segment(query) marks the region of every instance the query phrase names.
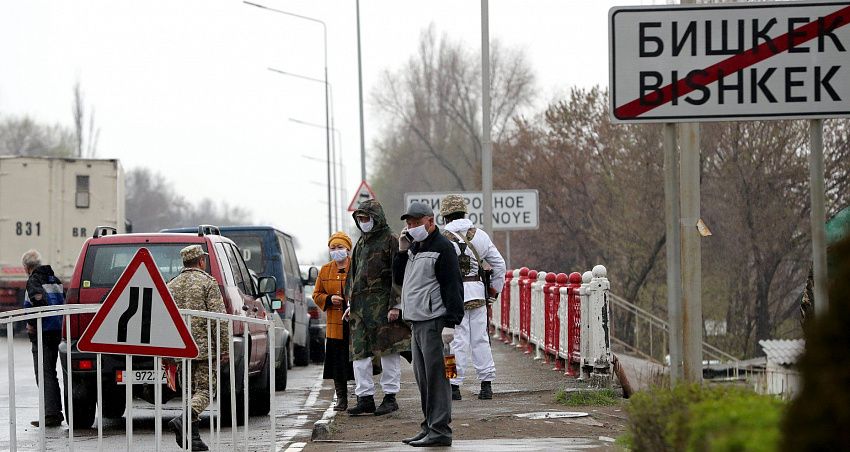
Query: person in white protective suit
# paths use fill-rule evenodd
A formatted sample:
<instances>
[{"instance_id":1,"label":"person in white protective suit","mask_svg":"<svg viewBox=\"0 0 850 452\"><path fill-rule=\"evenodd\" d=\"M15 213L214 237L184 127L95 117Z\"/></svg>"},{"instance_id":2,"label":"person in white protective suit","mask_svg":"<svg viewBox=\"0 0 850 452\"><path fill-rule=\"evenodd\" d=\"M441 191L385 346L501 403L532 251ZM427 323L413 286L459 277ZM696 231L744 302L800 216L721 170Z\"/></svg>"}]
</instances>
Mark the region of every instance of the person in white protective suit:
<instances>
[{"instance_id":1,"label":"person in white protective suit","mask_svg":"<svg viewBox=\"0 0 850 452\"><path fill-rule=\"evenodd\" d=\"M455 357L457 365L457 378L451 378L452 400L462 400L460 389L464 379L465 369L470 357L476 370L481 386L478 398L484 400L493 399L492 382L495 378L496 371L489 340L488 314L492 300L495 300L503 287L506 270L505 261L486 232L475 227L467 217L467 203L462 195L453 194L445 197L440 203L440 212L446 223L443 233L454 245L458 254L459 265L464 287L464 314L463 321L455 327L454 339L451 343L451 350Z\"/></svg>"}]
</instances>

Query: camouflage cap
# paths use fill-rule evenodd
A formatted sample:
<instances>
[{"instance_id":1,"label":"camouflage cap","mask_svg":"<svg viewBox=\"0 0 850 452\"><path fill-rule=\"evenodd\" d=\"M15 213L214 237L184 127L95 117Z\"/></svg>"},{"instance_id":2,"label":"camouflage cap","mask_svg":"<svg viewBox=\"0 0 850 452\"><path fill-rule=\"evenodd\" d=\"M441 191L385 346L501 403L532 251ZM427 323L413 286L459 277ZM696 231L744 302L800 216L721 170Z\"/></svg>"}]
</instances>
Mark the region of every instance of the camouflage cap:
<instances>
[{"instance_id":1,"label":"camouflage cap","mask_svg":"<svg viewBox=\"0 0 850 452\"><path fill-rule=\"evenodd\" d=\"M451 214L460 212L464 213L468 213L468 212L465 200L463 196L458 194L451 194L444 197L440 202L440 214L444 217Z\"/></svg>"},{"instance_id":2,"label":"camouflage cap","mask_svg":"<svg viewBox=\"0 0 850 452\"><path fill-rule=\"evenodd\" d=\"M183 262L188 262L193 260L204 255L208 255L208 253L204 251L201 245L196 244L194 245L190 245L180 250L180 252Z\"/></svg>"}]
</instances>

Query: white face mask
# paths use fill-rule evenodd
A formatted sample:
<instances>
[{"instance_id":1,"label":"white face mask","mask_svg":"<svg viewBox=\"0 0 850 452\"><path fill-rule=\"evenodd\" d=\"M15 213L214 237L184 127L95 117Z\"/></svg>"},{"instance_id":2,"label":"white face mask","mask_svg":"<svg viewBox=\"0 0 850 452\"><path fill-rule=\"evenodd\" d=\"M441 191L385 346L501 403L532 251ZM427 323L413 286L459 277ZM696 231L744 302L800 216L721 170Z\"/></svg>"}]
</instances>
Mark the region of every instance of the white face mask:
<instances>
[{"instance_id":1,"label":"white face mask","mask_svg":"<svg viewBox=\"0 0 850 452\"><path fill-rule=\"evenodd\" d=\"M330 250L330 256L333 260L337 262L341 262L345 260L348 256L348 251L344 249L339 249L335 250Z\"/></svg>"},{"instance_id":2,"label":"white face mask","mask_svg":"<svg viewBox=\"0 0 850 452\"><path fill-rule=\"evenodd\" d=\"M359 222L360 230L361 228L362 232L367 233L371 231L373 227L373 220L371 219L367 222Z\"/></svg>"},{"instance_id":3,"label":"white face mask","mask_svg":"<svg viewBox=\"0 0 850 452\"><path fill-rule=\"evenodd\" d=\"M408 232L415 242L420 242L426 239L429 234L424 224L408 230Z\"/></svg>"}]
</instances>

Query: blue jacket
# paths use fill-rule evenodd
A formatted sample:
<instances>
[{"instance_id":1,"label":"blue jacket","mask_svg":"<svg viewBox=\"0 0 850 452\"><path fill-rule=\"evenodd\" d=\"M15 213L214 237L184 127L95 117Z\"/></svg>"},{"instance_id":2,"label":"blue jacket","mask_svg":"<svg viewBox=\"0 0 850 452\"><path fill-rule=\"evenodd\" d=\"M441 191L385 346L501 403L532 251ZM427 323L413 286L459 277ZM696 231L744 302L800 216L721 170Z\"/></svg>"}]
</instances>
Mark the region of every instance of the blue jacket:
<instances>
[{"instance_id":1,"label":"blue jacket","mask_svg":"<svg viewBox=\"0 0 850 452\"><path fill-rule=\"evenodd\" d=\"M55 275L52 269L49 265L44 265L36 268L29 277L26 286L26 291L24 305L25 308L33 307L63 305L65 302L64 293L64 289L61 282ZM43 331L61 331L62 327L62 316L51 316L42 318L42 325ZM36 328L37 322L34 318L27 323L34 328Z\"/></svg>"}]
</instances>

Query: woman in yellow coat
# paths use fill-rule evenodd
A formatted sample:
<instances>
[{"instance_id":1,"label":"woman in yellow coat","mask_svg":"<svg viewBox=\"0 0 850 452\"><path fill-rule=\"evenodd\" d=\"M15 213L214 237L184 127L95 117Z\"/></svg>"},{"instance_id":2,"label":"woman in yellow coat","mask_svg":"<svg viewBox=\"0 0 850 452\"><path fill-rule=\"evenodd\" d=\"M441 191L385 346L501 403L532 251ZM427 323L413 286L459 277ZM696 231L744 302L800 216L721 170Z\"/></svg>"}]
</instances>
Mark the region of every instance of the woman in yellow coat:
<instances>
[{"instance_id":1,"label":"woman in yellow coat","mask_svg":"<svg viewBox=\"0 0 850 452\"><path fill-rule=\"evenodd\" d=\"M354 379L352 363L349 359L349 326L347 321L343 320L343 314L347 307L347 303L342 294L350 264L350 253L352 246L352 242L349 236L343 232L337 232L331 236L328 242L329 252L332 260L326 264L320 269L313 292L313 299L319 308L327 313L326 348L323 378L334 380L337 398L337 403L334 407L335 411L347 411L347 381Z\"/></svg>"}]
</instances>

